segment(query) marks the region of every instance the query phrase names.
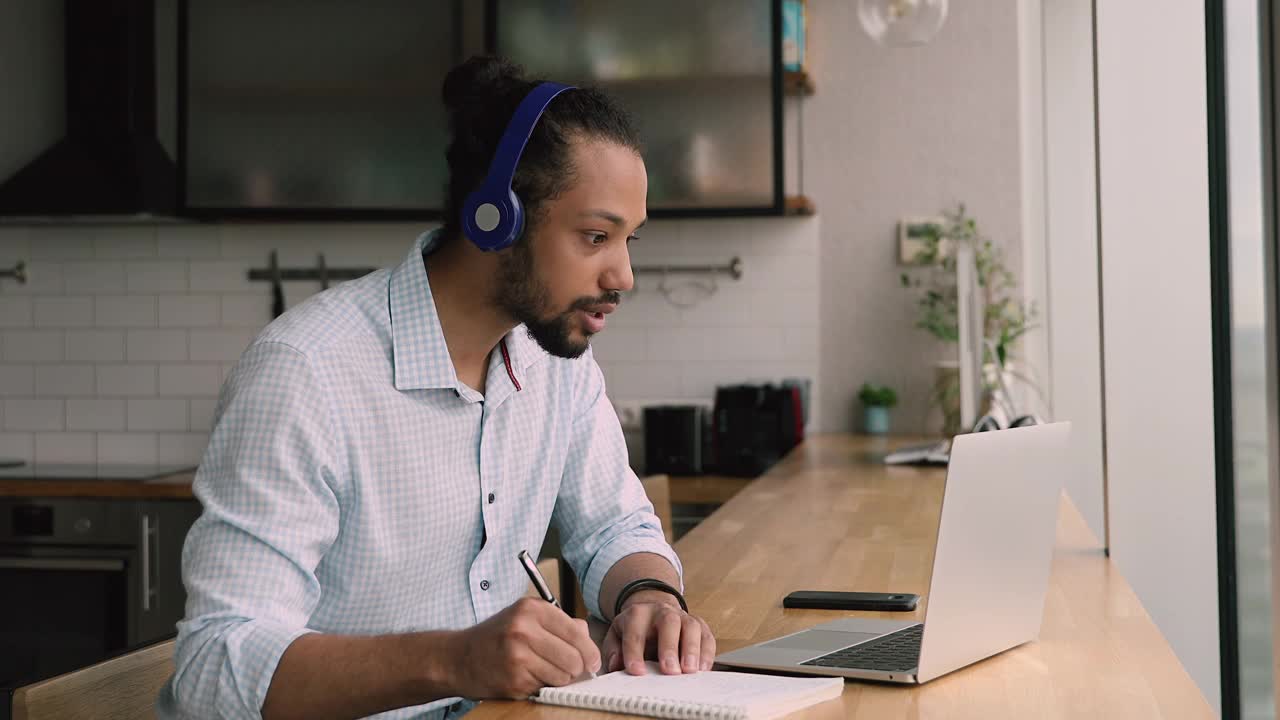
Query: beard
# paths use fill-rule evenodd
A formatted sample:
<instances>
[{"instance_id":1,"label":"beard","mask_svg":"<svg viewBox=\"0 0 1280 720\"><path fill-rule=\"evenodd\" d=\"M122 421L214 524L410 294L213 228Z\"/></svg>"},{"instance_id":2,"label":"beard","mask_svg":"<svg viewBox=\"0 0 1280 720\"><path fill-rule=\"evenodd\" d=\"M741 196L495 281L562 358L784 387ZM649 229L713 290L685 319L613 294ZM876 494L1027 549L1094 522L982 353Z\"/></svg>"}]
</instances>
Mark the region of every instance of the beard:
<instances>
[{"instance_id":1,"label":"beard","mask_svg":"<svg viewBox=\"0 0 1280 720\"><path fill-rule=\"evenodd\" d=\"M573 334L575 313L598 304L616 304L620 302L620 293L611 290L600 297L581 297L572 302L567 309L557 312L552 306L549 287L536 274L529 240L523 240L516 243L509 254L500 258L494 302L514 319L525 325L528 333L543 350L554 356L569 359L580 357L588 348L591 333L582 327L582 339L574 339Z\"/></svg>"}]
</instances>

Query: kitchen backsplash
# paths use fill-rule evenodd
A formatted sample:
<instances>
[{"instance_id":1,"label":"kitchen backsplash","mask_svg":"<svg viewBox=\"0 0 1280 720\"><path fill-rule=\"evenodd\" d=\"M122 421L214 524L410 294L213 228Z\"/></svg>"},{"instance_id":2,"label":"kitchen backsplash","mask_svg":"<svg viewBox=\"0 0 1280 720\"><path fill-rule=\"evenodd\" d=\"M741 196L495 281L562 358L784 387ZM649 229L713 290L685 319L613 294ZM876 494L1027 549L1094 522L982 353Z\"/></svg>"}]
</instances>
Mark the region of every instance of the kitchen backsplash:
<instances>
[{"instance_id":1,"label":"kitchen backsplash","mask_svg":"<svg viewBox=\"0 0 1280 720\"><path fill-rule=\"evenodd\" d=\"M0 279L0 456L45 462L198 463L207 442L218 389L242 350L270 319L269 285L247 280L247 269L267 266L269 251L276 248L281 266L313 266L322 252L328 266L381 267L398 263L422 226L409 224L0 227L0 268L27 261L29 283ZM726 263L734 254L744 259L744 277L737 282L721 276L712 295L682 275L637 277L637 288L593 343L614 404L711 398L717 383L798 376L818 379L818 222L816 218L651 221L631 247L634 265ZM286 282L286 302L290 308L320 289L316 282ZM665 283L667 291L682 308L665 300L659 288Z\"/></svg>"}]
</instances>

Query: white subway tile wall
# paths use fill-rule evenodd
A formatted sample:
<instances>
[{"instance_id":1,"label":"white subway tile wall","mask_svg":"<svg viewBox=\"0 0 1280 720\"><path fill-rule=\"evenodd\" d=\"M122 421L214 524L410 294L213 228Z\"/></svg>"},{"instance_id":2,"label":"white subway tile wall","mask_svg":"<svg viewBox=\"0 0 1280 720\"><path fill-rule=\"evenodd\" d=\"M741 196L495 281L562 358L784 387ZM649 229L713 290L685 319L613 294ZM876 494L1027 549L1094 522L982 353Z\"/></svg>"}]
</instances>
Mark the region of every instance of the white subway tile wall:
<instances>
[{"instance_id":1,"label":"white subway tile wall","mask_svg":"<svg viewBox=\"0 0 1280 720\"><path fill-rule=\"evenodd\" d=\"M122 362L125 358L125 333L119 330L70 330L65 335L66 345L65 359L69 362Z\"/></svg>"},{"instance_id":2,"label":"white subway tile wall","mask_svg":"<svg viewBox=\"0 0 1280 720\"><path fill-rule=\"evenodd\" d=\"M66 262L62 267L64 286L70 292L89 295L122 295L126 293L126 279L124 263L115 261L86 261L84 262Z\"/></svg>"},{"instance_id":3,"label":"white subway tile wall","mask_svg":"<svg viewBox=\"0 0 1280 720\"><path fill-rule=\"evenodd\" d=\"M120 398L69 398L66 402L67 429L81 431L123 431L126 426L125 400Z\"/></svg>"},{"instance_id":4,"label":"white subway tile wall","mask_svg":"<svg viewBox=\"0 0 1280 720\"><path fill-rule=\"evenodd\" d=\"M204 296L180 296L164 298L158 304L158 323L160 327L207 327L219 325L220 299L215 295Z\"/></svg>"},{"instance_id":5,"label":"white subway tile wall","mask_svg":"<svg viewBox=\"0 0 1280 720\"><path fill-rule=\"evenodd\" d=\"M96 325L100 327L153 327L157 325L157 299L152 296L129 297L125 296L97 296L96 301Z\"/></svg>"},{"instance_id":6,"label":"white subway tile wall","mask_svg":"<svg viewBox=\"0 0 1280 720\"><path fill-rule=\"evenodd\" d=\"M198 463L208 442L219 388L242 350L271 318L269 284L247 280L248 269L266 267L272 248L283 266L313 266L322 252L328 266L384 267L398 263L422 226L397 224L135 226L113 227L60 226L0 228L0 265L26 260L31 281L24 285L0 278L0 456L47 462ZM743 259L744 275L738 282L721 275L712 286L706 279L680 275L642 275L593 345L615 404L710 400L717 384L796 377L818 379L818 219L653 220L630 247L634 265L723 264L736 255ZM285 299L290 308L320 289L316 282L286 282ZM690 307L678 307L664 298L663 289L676 301Z\"/></svg>"},{"instance_id":7,"label":"white subway tile wall","mask_svg":"<svg viewBox=\"0 0 1280 720\"><path fill-rule=\"evenodd\" d=\"M93 433L49 432L35 434L35 445L34 458L36 463L92 463L97 461L97 435Z\"/></svg>"},{"instance_id":8,"label":"white subway tile wall","mask_svg":"<svg viewBox=\"0 0 1280 720\"><path fill-rule=\"evenodd\" d=\"M34 394L35 383L33 366L25 365L0 365L0 396L17 396Z\"/></svg>"},{"instance_id":9,"label":"white subway tile wall","mask_svg":"<svg viewBox=\"0 0 1280 720\"><path fill-rule=\"evenodd\" d=\"M132 431L188 431L189 413L188 400L184 398L129 398L127 408L127 430Z\"/></svg>"},{"instance_id":10,"label":"white subway tile wall","mask_svg":"<svg viewBox=\"0 0 1280 720\"><path fill-rule=\"evenodd\" d=\"M157 435L153 433L99 433L97 437L97 448L96 461L100 463L125 464L152 464L158 462L157 446Z\"/></svg>"},{"instance_id":11,"label":"white subway tile wall","mask_svg":"<svg viewBox=\"0 0 1280 720\"><path fill-rule=\"evenodd\" d=\"M30 327L33 320L32 302L29 298L10 296L5 298L5 302L0 305L0 328Z\"/></svg>"}]
</instances>

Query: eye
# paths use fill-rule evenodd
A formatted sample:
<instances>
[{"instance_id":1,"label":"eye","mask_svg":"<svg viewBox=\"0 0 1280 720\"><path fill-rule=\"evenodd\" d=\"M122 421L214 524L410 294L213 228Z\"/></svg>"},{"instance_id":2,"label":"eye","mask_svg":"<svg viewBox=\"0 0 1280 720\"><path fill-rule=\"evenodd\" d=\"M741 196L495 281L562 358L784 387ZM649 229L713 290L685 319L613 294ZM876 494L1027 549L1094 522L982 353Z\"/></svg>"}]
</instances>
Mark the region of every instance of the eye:
<instances>
[{"instance_id":1,"label":"eye","mask_svg":"<svg viewBox=\"0 0 1280 720\"><path fill-rule=\"evenodd\" d=\"M600 233L588 233L586 236L589 241L592 245L600 245L607 241L608 237L606 234Z\"/></svg>"},{"instance_id":2,"label":"eye","mask_svg":"<svg viewBox=\"0 0 1280 720\"><path fill-rule=\"evenodd\" d=\"M627 239L628 244L632 241L640 239L638 235L632 234L634 235L630 235Z\"/></svg>"}]
</instances>

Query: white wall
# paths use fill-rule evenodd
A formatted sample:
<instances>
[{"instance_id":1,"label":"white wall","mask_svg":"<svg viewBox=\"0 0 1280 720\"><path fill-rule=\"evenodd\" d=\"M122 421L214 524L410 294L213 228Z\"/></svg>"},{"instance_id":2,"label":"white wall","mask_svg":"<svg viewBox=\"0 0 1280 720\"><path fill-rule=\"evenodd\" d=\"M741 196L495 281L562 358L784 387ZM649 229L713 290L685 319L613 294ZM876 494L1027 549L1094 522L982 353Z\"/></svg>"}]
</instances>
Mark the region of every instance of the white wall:
<instances>
[{"instance_id":1,"label":"white wall","mask_svg":"<svg viewBox=\"0 0 1280 720\"><path fill-rule=\"evenodd\" d=\"M1038 314L1037 324L1039 329L1024 336L1021 343L1021 358L1011 370L1014 374L1009 390L1018 412L1032 412L1049 419L1054 387L1050 383L1049 331L1052 327L1052 308L1048 293L1046 199L1045 106L1045 67L1042 19L1042 0L1018 0L1016 7L1018 18L1019 155L1021 184L1020 227L1022 264L1020 269L1021 287L1024 299L1032 304Z\"/></svg>"},{"instance_id":2,"label":"white wall","mask_svg":"<svg viewBox=\"0 0 1280 720\"><path fill-rule=\"evenodd\" d=\"M911 432L939 429L930 418L929 395L935 361L955 358L956 346L938 343L916 326L913 296L900 286L895 235L898 218L932 214L963 201L986 233L1006 247L1010 268L1021 268L1022 205L1020 152L1018 18L1010 2L955 2L940 35L925 47L882 48L860 31L855 3L848 0L808 0L808 57L817 92L804 105L805 186L821 217L822 354L820 375L825 396L820 427L831 430L855 429L856 389L867 380L897 387L901 401L894 413L895 429Z\"/></svg>"},{"instance_id":3,"label":"white wall","mask_svg":"<svg viewBox=\"0 0 1280 720\"><path fill-rule=\"evenodd\" d=\"M1099 541L1104 543L1102 358L1099 295L1096 159L1095 155L1092 6L1079 0L1043 0L1044 95L1047 245L1044 257L1048 272L1044 295L1050 319L1048 326L1049 372L1053 418L1073 422L1074 456L1079 464L1068 480L1067 491Z\"/></svg>"},{"instance_id":4,"label":"white wall","mask_svg":"<svg viewBox=\"0 0 1280 720\"><path fill-rule=\"evenodd\" d=\"M0 278L0 455L44 462L197 462L203 451L220 382L245 346L270 318L269 285L246 280L247 269L266 266L269 250L278 248L282 265L314 266L316 253L324 252L328 266L384 266L400 262L421 227L410 224L364 225L227 225L208 226L0 227L0 268L27 260L31 280L26 286ZM635 264L726 263L734 254L742 257L745 269L742 281L721 280L717 294L685 310L667 304L656 291L657 279L646 275L594 343L613 401L620 403L712 398L716 383L795 376L816 378L818 351L818 219L652 221L632 245ZM317 282L285 284L289 307L318 290Z\"/></svg>"},{"instance_id":5,"label":"white wall","mask_svg":"<svg viewBox=\"0 0 1280 720\"><path fill-rule=\"evenodd\" d=\"M1213 707L1220 707L1209 261L1204 5L1138 0L1120 3L1097 3L1098 93L1106 399L1106 438L1112 556Z\"/></svg>"}]
</instances>

